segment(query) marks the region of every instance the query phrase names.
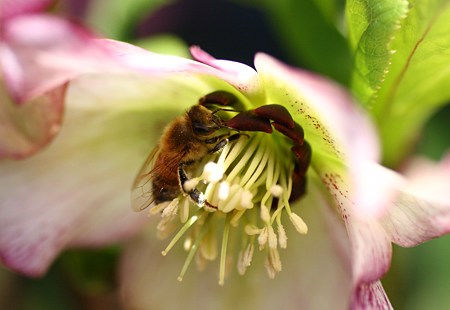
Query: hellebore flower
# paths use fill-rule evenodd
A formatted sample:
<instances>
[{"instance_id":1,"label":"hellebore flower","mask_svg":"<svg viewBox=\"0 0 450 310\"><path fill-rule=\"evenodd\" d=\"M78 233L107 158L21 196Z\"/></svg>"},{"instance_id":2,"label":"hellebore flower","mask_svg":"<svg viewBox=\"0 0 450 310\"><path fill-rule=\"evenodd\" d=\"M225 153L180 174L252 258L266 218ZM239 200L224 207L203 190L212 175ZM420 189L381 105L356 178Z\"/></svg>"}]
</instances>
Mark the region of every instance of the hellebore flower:
<instances>
[{"instance_id":1,"label":"hellebore flower","mask_svg":"<svg viewBox=\"0 0 450 310\"><path fill-rule=\"evenodd\" d=\"M442 187L448 187L448 163L443 162L441 171L430 163L427 176L439 178L440 187L427 187L427 195L418 190L417 177L406 178L377 164L378 156L376 137L368 119L351 104L351 100L343 90L320 77L285 66L267 55L259 54L255 57L256 72L250 73L249 69L238 64L215 59L195 47L191 51L195 59L221 71L218 76L235 86L232 92L249 110L257 106L281 103L290 111L294 119L303 127L305 139L310 143L312 150L311 168L308 173L309 190L304 199L292 205L284 198L285 205L268 211L263 197L280 198L276 182L271 184L277 163L292 160L290 149L292 142L274 131L271 135L263 133L249 142L243 139L226 147L215 160L222 176L213 181L208 180L207 172L197 171L196 183L202 179L206 184L205 199L220 209L210 215L207 206L191 216L187 215L186 205L177 200L159 205L149 212L162 214L158 228L162 235L173 231L173 220L178 221L180 229L164 251L165 256L182 234L187 235L184 245L189 254L178 279L183 276L194 252L198 250L196 263L201 269L206 268L205 262L220 256L219 283L222 282L231 259L225 255L230 230L236 227L238 236L228 253L239 252L232 263L237 265L238 272L243 274L258 251L263 249L267 252L264 264L271 278L282 269L278 249L286 248L288 236L294 240L289 242L299 253L292 269L303 270L292 280L292 273L279 274L284 279L270 284L265 283L262 289L276 296L267 297L287 306L297 303L300 307L313 308L326 305L341 308L391 308L379 280L388 269L391 258L391 241L403 246L412 246L449 232L450 207L446 191ZM182 296L183 304L198 291L206 290L202 297L205 307L217 306L217 299L223 300L224 308L229 307L222 291L216 291L202 274L181 289L172 287L162 275L174 264L158 260L152 265L147 261L159 254L151 248L143 249L151 240L143 238L131 245L125 256L122 270L124 293L132 306L138 308L158 305L157 296L162 293L158 288L170 287L171 294ZM241 180L256 175L262 178L263 195L245 193L247 183ZM232 197L220 198L222 181L245 186L234 190ZM243 154L231 168L225 164L237 148ZM265 297L251 303L252 307L272 308ZM289 196L292 188L283 181L283 176L278 176L282 192ZM320 296L332 296L328 303L322 300L310 301L311 290ZM175 300L165 299L162 305L175 308L182 305ZM282 220L291 219L294 229L288 229L291 234L286 234ZM307 235L298 239L292 236L292 230ZM251 285L262 285L249 279L245 287L251 290ZM244 214L249 216L241 227L238 222ZM242 169L237 180L232 181L236 169ZM282 283L290 283L282 291L275 293ZM232 279L231 288L244 280ZM295 169L287 163L283 168L290 172ZM241 167L242 161L247 162L248 171ZM230 91L225 85L214 89ZM319 277L321 288L314 286ZM242 75L248 80L248 84L242 83ZM273 144L280 151L269 150ZM301 215L305 220L293 213L290 208ZM324 277L319 270L328 270ZM190 227L197 221L201 222L198 226ZM207 217L205 221L197 220L202 216ZM207 101L209 95L199 100ZM313 228L308 233L309 223ZM194 232L186 233L189 228Z\"/></svg>"},{"instance_id":2,"label":"hellebore flower","mask_svg":"<svg viewBox=\"0 0 450 310\"><path fill-rule=\"evenodd\" d=\"M306 195L290 204L289 199L297 184L291 176L296 167L295 157L290 149L296 143L274 124L273 133L242 131L242 135L207 158L214 164L199 163L184 190L188 192L197 186L202 189L207 200L219 209L186 205L189 201L182 193L173 201L151 208L150 212L162 211L162 220L158 226L161 234L170 233L177 222L182 227L174 242L186 236L184 245L189 252L181 276L196 253L197 264L205 269L207 261L219 257L219 282L223 282L232 269L229 265L237 263L241 274L251 263L264 264L272 280L261 278L258 266L251 266L243 278L230 277L232 288L237 286L256 296L262 308L294 304L306 309L322 306L340 308L389 308L390 304L379 280L389 268L392 242L405 246L412 246L450 231L450 220L448 159L438 167L426 167L428 172L407 178L378 165L378 148L375 134L368 118L353 105L347 93L329 81L310 73L289 67L262 53L255 55L255 69L239 63L215 59L196 47L191 49L194 60L151 53L121 42L93 39L67 24L65 36L50 36L48 31L61 28L45 27L62 21L42 16L17 17L6 24L1 63L21 65L4 67L3 77L8 88L2 91L0 115L4 120L0 134L2 157L17 157L37 153L20 161L5 159L1 162L0 253L2 261L6 266L29 275L41 275L61 250L71 246L100 245L135 234L147 219L145 213L130 213L128 198L134 175L162 133L161 126L214 93L229 94L239 102L239 111L275 104L283 106L302 129L304 136L312 151L311 164L305 175L307 182ZM211 274L201 274L208 279L177 288L170 275L162 274L168 265L160 254L154 253L155 241L143 242L148 236L144 234L130 245L123 260L122 271L125 301L133 308L172 306L179 300L185 303L199 292L205 306L216 303L218 296L233 296L231 291L222 293L210 285ZM23 139L25 147L17 149L16 136L9 136L11 132L27 137L24 133L45 132L45 139ZM43 37L28 38L26 31L34 23L41 27ZM156 299L161 289L186 298ZM243 306L248 302L244 293L237 295ZM431 188L426 182L435 178L441 181ZM51 122L43 121L48 112L56 116ZM280 273L285 256L289 265ZM14 100L29 101L18 105ZM270 289L261 289L261 282ZM63 37L74 39L57 41Z\"/></svg>"}]
</instances>

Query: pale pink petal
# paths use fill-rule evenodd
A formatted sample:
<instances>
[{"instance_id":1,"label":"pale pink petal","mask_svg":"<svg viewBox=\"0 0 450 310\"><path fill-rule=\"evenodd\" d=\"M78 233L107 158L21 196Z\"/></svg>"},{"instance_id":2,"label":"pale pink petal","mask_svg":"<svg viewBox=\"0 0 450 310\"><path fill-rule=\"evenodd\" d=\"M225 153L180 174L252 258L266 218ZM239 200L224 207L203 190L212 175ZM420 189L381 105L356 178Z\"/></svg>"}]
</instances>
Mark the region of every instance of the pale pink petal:
<instances>
[{"instance_id":1,"label":"pale pink petal","mask_svg":"<svg viewBox=\"0 0 450 310\"><path fill-rule=\"evenodd\" d=\"M189 60L179 57L155 54L122 42L107 40L96 40L94 35L81 26L53 16L41 14L14 17L5 24L0 52L0 61L5 81L14 100L24 102L64 83L82 73L137 71L151 74L167 72L184 74L186 77L193 74L201 74L224 80L243 91L248 95L255 96L261 91L257 73L251 68L245 65L229 61L202 59L205 63ZM193 54L199 54L194 47Z\"/></svg>"},{"instance_id":2,"label":"pale pink petal","mask_svg":"<svg viewBox=\"0 0 450 310\"><path fill-rule=\"evenodd\" d=\"M66 86L58 87L36 99L23 105L16 105L8 96L3 84L0 84L0 117L0 158L5 157L9 157L18 158L28 156L34 153L49 142L58 132L62 121L63 103Z\"/></svg>"},{"instance_id":3,"label":"pale pink petal","mask_svg":"<svg viewBox=\"0 0 450 310\"><path fill-rule=\"evenodd\" d=\"M352 297L352 301L350 309L355 310L375 309L384 310L394 309L393 308L382 286L380 281L376 281L369 284L363 284L358 287L355 291Z\"/></svg>"},{"instance_id":4,"label":"pale pink petal","mask_svg":"<svg viewBox=\"0 0 450 310\"><path fill-rule=\"evenodd\" d=\"M94 39L94 35L80 26L53 16L40 14L30 15L32 14L13 18L6 23L3 30L2 44L0 50L0 62L6 84L14 100L18 102L25 102L63 84L73 77L82 72L109 71L114 69L114 62L109 54Z\"/></svg>"},{"instance_id":5,"label":"pale pink petal","mask_svg":"<svg viewBox=\"0 0 450 310\"><path fill-rule=\"evenodd\" d=\"M197 47L191 48L191 51L196 60L192 60L176 56L159 54L155 53L127 43L113 40L100 39L96 42L119 62L123 67L133 71L145 74L169 74L178 75L186 79L191 77L195 80L207 80L212 84L222 84L215 86L221 88L230 88L233 86L249 96L254 95L261 91L261 86L258 82L258 76L255 70L243 64L235 62L222 60L216 60ZM228 87L223 84L231 84Z\"/></svg>"},{"instance_id":6,"label":"pale pink petal","mask_svg":"<svg viewBox=\"0 0 450 310\"><path fill-rule=\"evenodd\" d=\"M225 60L218 60L201 49L197 46L193 46L190 50L194 59L200 62L208 65L218 70L218 77L230 83L243 93L254 100L261 100L264 95L259 75L257 73L254 69L241 63Z\"/></svg>"},{"instance_id":7,"label":"pale pink petal","mask_svg":"<svg viewBox=\"0 0 450 310\"><path fill-rule=\"evenodd\" d=\"M351 244L353 276L356 285L363 283L369 283L379 279L386 273L389 268L392 254L391 239L377 218L365 217L361 217L358 212L355 215L355 208L350 195L341 190L346 187L344 179L335 174L327 174L326 178L322 179L328 190L334 198L337 203L337 207L346 225ZM381 202L384 199L376 199Z\"/></svg>"},{"instance_id":8,"label":"pale pink petal","mask_svg":"<svg viewBox=\"0 0 450 310\"><path fill-rule=\"evenodd\" d=\"M58 18L41 14L31 14L19 15L20 7L27 11L34 2L18 2L12 6L18 10L19 16L9 19L2 28L2 43L0 47L0 61L2 73L0 112L1 123L0 128L0 157L22 157L31 155L47 144L57 133L61 124L66 82L78 72L90 71L110 62L105 51L93 41L93 35L80 26Z\"/></svg>"},{"instance_id":9,"label":"pale pink petal","mask_svg":"<svg viewBox=\"0 0 450 310\"><path fill-rule=\"evenodd\" d=\"M398 194L398 189L405 185L405 180L401 175L396 172L386 168L377 163L372 161L355 160L349 163L353 172L352 199L355 205L354 211L356 216L360 219L381 219L389 210L390 203L395 199Z\"/></svg>"},{"instance_id":10,"label":"pale pink petal","mask_svg":"<svg viewBox=\"0 0 450 310\"><path fill-rule=\"evenodd\" d=\"M408 181L408 190L415 193L418 196L428 200L434 203L444 204L449 202L450 196L450 153L447 153L440 162L434 162L428 159L422 158L414 158L406 167L403 172L403 174Z\"/></svg>"},{"instance_id":11,"label":"pale pink petal","mask_svg":"<svg viewBox=\"0 0 450 310\"><path fill-rule=\"evenodd\" d=\"M401 188L398 196L392 203L388 213L382 220L383 225L391 236L393 242L406 247L414 246L431 239L450 233L450 155L448 155L439 163L434 163L428 160L422 159L417 159L412 162L409 169L404 172L408 182Z\"/></svg>"},{"instance_id":12,"label":"pale pink petal","mask_svg":"<svg viewBox=\"0 0 450 310\"><path fill-rule=\"evenodd\" d=\"M355 285L359 285L365 283L370 283L379 279L387 272L390 266L392 255L392 250L391 241L383 226L378 221L372 220L363 221L349 216L346 220L347 229L352 247L352 259L353 277Z\"/></svg>"},{"instance_id":13,"label":"pale pink petal","mask_svg":"<svg viewBox=\"0 0 450 310\"><path fill-rule=\"evenodd\" d=\"M2 22L9 18L20 15L23 15L29 13L36 13L41 11L50 6L55 0L0 0L0 22Z\"/></svg>"},{"instance_id":14,"label":"pale pink petal","mask_svg":"<svg viewBox=\"0 0 450 310\"><path fill-rule=\"evenodd\" d=\"M265 275L262 257L265 253L255 250L253 262L244 276L239 276L236 271L236 261L231 262L229 275L223 287L218 285L218 263L212 263L203 271L196 270L195 261L180 284L175 282L187 253L182 250L182 244L176 247L163 258L161 251L169 240L158 240L150 237L155 234L156 221L152 221L146 235L135 240L126 248L121 264L120 277L121 275L122 299L126 308L137 309L198 309L200 299L202 308L211 309L219 307L223 309L293 309L348 309L352 286L351 273L349 269L348 243L342 223L333 211L319 194L315 193L296 206L295 211L303 217L310 227L307 235L301 236L287 222L285 228L288 234L288 248L280 251L283 266L283 270L272 280Z\"/></svg>"},{"instance_id":15,"label":"pale pink petal","mask_svg":"<svg viewBox=\"0 0 450 310\"><path fill-rule=\"evenodd\" d=\"M178 73L183 72L186 74L198 72L209 73L216 72L211 67L192 60L176 56L153 53L149 51L131 44L119 41L104 39L98 39L98 43L109 52L108 53L125 65L125 67L135 71L154 74L155 73Z\"/></svg>"}]
</instances>

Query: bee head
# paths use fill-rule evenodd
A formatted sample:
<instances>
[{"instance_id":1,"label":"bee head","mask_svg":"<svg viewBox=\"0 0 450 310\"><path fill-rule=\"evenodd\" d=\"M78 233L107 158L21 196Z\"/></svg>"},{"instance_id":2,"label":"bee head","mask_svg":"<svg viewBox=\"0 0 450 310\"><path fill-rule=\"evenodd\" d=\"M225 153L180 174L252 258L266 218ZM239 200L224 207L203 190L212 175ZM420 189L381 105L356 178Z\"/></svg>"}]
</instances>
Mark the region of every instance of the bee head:
<instances>
[{"instance_id":1,"label":"bee head","mask_svg":"<svg viewBox=\"0 0 450 310\"><path fill-rule=\"evenodd\" d=\"M191 107L187 114L190 121L192 125L193 130L196 135L203 136L208 136L212 134L219 129L222 128L220 118L214 115L212 111L205 107L200 105L196 105Z\"/></svg>"}]
</instances>

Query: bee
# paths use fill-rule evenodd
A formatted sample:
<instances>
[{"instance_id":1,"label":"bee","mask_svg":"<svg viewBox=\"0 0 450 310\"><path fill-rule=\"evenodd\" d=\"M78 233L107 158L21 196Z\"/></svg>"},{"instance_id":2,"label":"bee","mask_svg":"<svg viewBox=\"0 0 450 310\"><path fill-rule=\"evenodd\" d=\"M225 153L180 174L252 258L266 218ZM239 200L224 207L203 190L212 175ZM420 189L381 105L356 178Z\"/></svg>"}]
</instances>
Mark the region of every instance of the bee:
<instances>
[{"instance_id":1,"label":"bee","mask_svg":"<svg viewBox=\"0 0 450 310\"><path fill-rule=\"evenodd\" d=\"M230 129L224 126L222 119L217 116L216 111L212 111L203 105L198 104L191 107L185 114L174 119L165 129L159 143L146 160L134 182L132 192L132 208L136 211L141 211L148 207L175 199L182 193L190 197L192 201L200 207L206 206L217 209L206 200L203 193L196 188L185 190L185 184L189 179L185 170L198 163L209 154L219 152L231 140L238 138L239 134L232 134Z\"/></svg>"},{"instance_id":2,"label":"bee","mask_svg":"<svg viewBox=\"0 0 450 310\"><path fill-rule=\"evenodd\" d=\"M242 136L249 136L244 132L253 132L257 131L271 134L274 129L290 139L293 145L291 149L294 156L295 166L292 176L293 184L292 200L296 200L305 193L306 179L306 172L311 162L311 147L304 139L303 128L295 122L287 109L280 104L268 104L249 110L244 110L242 104L233 94L223 91L216 91L203 97L183 115L176 118L165 129L158 145L148 157L141 169L133 184L132 193L132 208L136 211L140 211L152 206L165 202L172 201L182 193L190 198L197 206L218 209L207 201L204 194L196 188L187 188L186 184L189 180L186 170L195 168L206 156L219 152L230 142L234 141ZM219 117L220 111L238 113L230 119Z\"/></svg>"}]
</instances>

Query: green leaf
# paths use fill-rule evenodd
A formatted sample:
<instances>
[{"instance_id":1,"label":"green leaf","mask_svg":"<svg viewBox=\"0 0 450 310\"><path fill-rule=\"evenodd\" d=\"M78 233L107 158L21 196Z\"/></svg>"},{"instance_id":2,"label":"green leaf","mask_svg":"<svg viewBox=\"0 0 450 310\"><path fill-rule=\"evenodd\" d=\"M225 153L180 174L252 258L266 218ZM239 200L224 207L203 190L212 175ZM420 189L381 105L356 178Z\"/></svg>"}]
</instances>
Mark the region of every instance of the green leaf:
<instances>
[{"instance_id":1,"label":"green leaf","mask_svg":"<svg viewBox=\"0 0 450 310\"><path fill-rule=\"evenodd\" d=\"M392 55L392 49L390 46L394 34L406 13L408 4L406 0L348 0L346 8L346 17L348 26L349 42L354 54L354 66L351 86L353 91L363 105L370 108L371 99L384 78L385 73L389 65Z\"/></svg>"},{"instance_id":2,"label":"green leaf","mask_svg":"<svg viewBox=\"0 0 450 310\"><path fill-rule=\"evenodd\" d=\"M276 1L268 0L258 5L263 8L267 17L272 23L275 30L279 36L280 42L285 49L289 56L296 64L330 77L344 84L348 84L350 78L351 68L351 57L347 42L342 33L342 24L343 6L342 1L328 0L282 0Z\"/></svg>"},{"instance_id":3,"label":"green leaf","mask_svg":"<svg viewBox=\"0 0 450 310\"><path fill-rule=\"evenodd\" d=\"M450 3L446 0L416 0L411 2L411 8L392 44L396 52L392 58L392 64L384 82L381 86L374 101L374 112L377 120L380 125L380 131L385 152L384 156L387 163L395 163L405 155L415 141L421 129L428 119L438 108L450 100Z\"/></svg>"},{"instance_id":4,"label":"green leaf","mask_svg":"<svg viewBox=\"0 0 450 310\"><path fill-rule=\"evenodd\" d=\"M371 111L379 128L384 155L384 162L391 166L396 165L412 149L420 131L427 120L436 110L450 99L450 2L446 0L410 0L404 16L404 1L367 1L356 0L350 2L347 11L349 24L351 43L355 48L355 71L353 78L352 89L365 106ZM362 54L361 46L367 47L373 46L375 52ZM360 10L365 6L365 11ZM364 37L372 33L369 37Z\"/></svg>"}]
</instances>

